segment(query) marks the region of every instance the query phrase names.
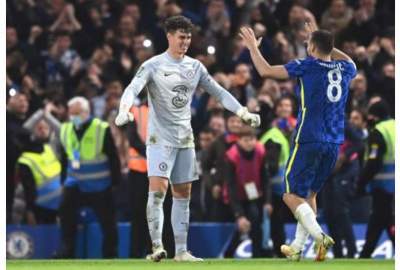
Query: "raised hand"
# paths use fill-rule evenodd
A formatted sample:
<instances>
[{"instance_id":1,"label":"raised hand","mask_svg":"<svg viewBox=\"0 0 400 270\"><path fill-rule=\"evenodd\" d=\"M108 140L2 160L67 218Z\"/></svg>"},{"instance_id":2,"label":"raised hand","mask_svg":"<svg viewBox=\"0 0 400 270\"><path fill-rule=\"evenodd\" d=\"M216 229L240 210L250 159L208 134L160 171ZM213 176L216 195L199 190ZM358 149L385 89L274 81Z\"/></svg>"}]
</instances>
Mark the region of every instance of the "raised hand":
<instances>
[{"instance_id":1,"label":"raised hand","mask_svg":"<svg viewBox=\"0 0 400 270\"><path fill-rule=\"evenodd\" d=\"M262 39L262 37L261 37L257 40L255 36L254 31L249 27L241 27L240 30L239 36L242 38L244 42L246 47L250 50L256 49L261 43Z\"/></svg>"}]
</instances>

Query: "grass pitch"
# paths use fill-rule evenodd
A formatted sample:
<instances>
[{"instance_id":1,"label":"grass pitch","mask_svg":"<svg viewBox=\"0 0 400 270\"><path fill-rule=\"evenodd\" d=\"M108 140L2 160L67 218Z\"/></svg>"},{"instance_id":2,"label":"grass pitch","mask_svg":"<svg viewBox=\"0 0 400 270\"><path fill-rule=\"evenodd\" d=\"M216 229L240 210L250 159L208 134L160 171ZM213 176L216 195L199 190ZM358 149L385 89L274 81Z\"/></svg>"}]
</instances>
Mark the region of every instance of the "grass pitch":
<instances>
[{"instance_id":1,"label":"grass pitch","mask_svg":"<svg viewBox=\"0 0 400 270\"><path fill-rule=\"evenodd\" d=\"M210 270L231 270L235 269L244 270L271 270L269 269L284 270L354 270L358 269L365 270L378 270L395 269L394 260L345 260L328 260L324 262L315 262L311 260L304 260L300 262L291 262L284 259L244 259L240 260L226 259L207 259L203 262L189 263L178 263L171 260L165 260L159 263L155 263L143 260L124 260L117 259L113 260L7 260L7 270L87 270L136 270L134 269L143 270L184 270L188 269L193 270L203 269Z\"/></svg>"}]
</instances>

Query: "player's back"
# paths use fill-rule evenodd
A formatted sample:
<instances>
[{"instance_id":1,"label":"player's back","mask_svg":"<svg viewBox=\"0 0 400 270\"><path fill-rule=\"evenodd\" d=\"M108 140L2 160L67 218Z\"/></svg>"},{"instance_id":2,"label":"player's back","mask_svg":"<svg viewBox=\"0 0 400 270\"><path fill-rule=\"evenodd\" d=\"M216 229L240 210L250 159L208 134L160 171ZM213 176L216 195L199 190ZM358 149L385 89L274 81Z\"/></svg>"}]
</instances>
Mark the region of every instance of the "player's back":
<instances>
[{"instance_id":1,"label":"player's back","mask_svg":"<svg viewBox=\"0 0 400 270\"><path fill-rule=\"evenodd\" d=\"M297 143L316 142L321 142L342 143L344 138L344 128L345 106L349 90L349 84L356 73L356 69L353 63L344 60L336 61L325 61L311 57L301 60L294 60L285 65L290 77L298 77L298 86L295 92L298 97L300 106L298 117L297 131L295 139Z\"/></svg>"}]
</instances>

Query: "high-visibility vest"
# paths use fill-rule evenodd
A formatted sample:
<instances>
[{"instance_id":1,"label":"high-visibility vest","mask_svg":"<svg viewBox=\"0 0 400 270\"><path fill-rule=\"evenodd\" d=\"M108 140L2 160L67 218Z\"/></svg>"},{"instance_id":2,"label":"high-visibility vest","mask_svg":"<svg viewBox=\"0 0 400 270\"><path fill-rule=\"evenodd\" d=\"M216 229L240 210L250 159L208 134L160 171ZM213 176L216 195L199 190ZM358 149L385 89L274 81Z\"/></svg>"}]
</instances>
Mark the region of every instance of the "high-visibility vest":
<instances>
[{"instance_id":1,"label":"high-visibility vest","mask_svg":"<svg viewBox=\"0 0 400 270\"><path fill-rule=\"evenodd\" d=\"M105 132L109 124L95 117L85 131L80 141L78 139L72 123L69 122L62 124L60 132L60 139L68 158L67 178L64 184L65 186L78 184L81 191L86 192L94 192L103 191L111 185L111 177L108 157L103 152ZM79 155L79 168L74 168L73 163L77 152Z\"/></svg>"},{"instance_id":2,"label":"high-visibility vest","mask_svg":"<svg viewBox=\"0 0 400 270\"><path fill-rule=\"evenodd\" d=\"M372 190L378 188L382 189L390 193L394 193L395 183L394 184L395 176L395 119L389 119L378 123L374 128L381 134L384 139L386 147L386 151L384 155L383 161L383 165L381 169L371 182L370 187Z\"/></svg>"},{"instance_id":3,"label":"high-visibility vest","mask_svg":"<svg viewBox=\"0 0 400 270\"><path fill-rule=\"evenodd\" d=\"M137 127L137 131L142 142L146 141L147 132L148 114L149 109L147 105L142 105L138 107L135 106L131 108L130 112L133 113L134 117ZM141 155L135 148L129 147L128 166L130 170L139 172L143 173L147 172L147 165L146 158Z\"/></svg>"},{"instance_id":4,"label":"high-visibility vest","mask_svg":"<svg viewBox=\"0 0 400 270\"><path fill-rule=\"evenodd\" d=\"M279 159L279 168L277 173L271 178L272 188L272 192L279 194L283 194L284 190L283 185L283 181L285 173L285 167L290 154L290 146L289 141L280 129L275 126L264 133L260 140L261 143L264 144L271 139L275 143L280 144L281 148Z\"/></svg>"},{"instance_id":5,"label":"high-visibility vest","mask_svg":"<svg viewBox=\"0 0 400 270\"><path fill-rule=\"evenodd\" d=\"M17 162L18 164L22 164L29 167L34 179L36 186L36 195L35 204L41 207L54 210L58 209L60 202L62 191L62 186L60 181L61 165L54 152L49 144L44 144L44 148L42 153L30 152L23 152Z\"/></svg>"}]
</instances>

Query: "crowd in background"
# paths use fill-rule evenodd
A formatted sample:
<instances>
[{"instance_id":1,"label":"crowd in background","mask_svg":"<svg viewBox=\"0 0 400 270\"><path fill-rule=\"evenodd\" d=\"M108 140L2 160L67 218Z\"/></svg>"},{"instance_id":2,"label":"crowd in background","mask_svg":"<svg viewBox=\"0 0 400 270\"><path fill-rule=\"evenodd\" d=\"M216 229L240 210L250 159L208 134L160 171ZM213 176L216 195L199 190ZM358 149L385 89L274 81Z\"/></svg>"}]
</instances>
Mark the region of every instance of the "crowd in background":
<instances>
[{"instance_id":1,"label":"crowd in background","mask_svg":"<svg viewBox=\"0 0 400 270\"><path fill-rule=\"evenodd\" d=\"M395 66L394 1L377 0L251 0L210 0L194 1L154 0L150 1L106 0L7 0L6 57L7 83L7 210L9 223L29 222L29 218L17 214L25 203L13 194L18 194L20 180L14 173L16 160L30 142L32 133L26 125L31 116L40 111L47 115L55 123L68 121L67 101L74 96L85 96L90 102L93 116L107 121L111 128L121 165L122 180L114 192L118 194L115 204L118 220L129 220L129 195L123 187L127 185L129 133L126 129L119 129L114 124L121 94L133 77L139 66L147 59L164 51L168 47L162 24L165 18L175 15L185 15L196 25L188 55L201 61L217 81L251 111L261 115L261 127L256 131L259 138L275 125L290 133L295 129L298 106L294 93L296 82L292 80L276 80L259 76L251 62L250 55L237 33L240 26L251 25L257 37L263 37L260 47L263 55L272 64L283 64L293 59L307 57L305 41L307 34L303 27L305 21L316 22L321 29L326 29L335 33L335 46L351 56L358 68L357 75L351 84L347 110L347 143L355 146L358 164L351 172L355 181L362 167L364 145L368 135L366 113L369 106L378 100L384 100L393 119L395 109ZM222 170L225 150L223 143L234 139L242 123L222 110L222 106L201 89L197 89L192 101L192 124L197 145L198 165L201 177L193 188L191 213L193 221L230 221L230 208L223 204L225 175ZM356 214L352 215L353 221L365 222L369 211L366 198ZM341 157L343 162L337 165L334 174L340 172L340 166L355 153L343 150ZM321 198L329 201L332 185L328 183ZM137 104L143 104L147 98L144 90L137 100ZM325 220L331 210L328 203L324 206ZM285 221L290 221L289 215L283 214Z\"/></svg>"}]
</instances>

